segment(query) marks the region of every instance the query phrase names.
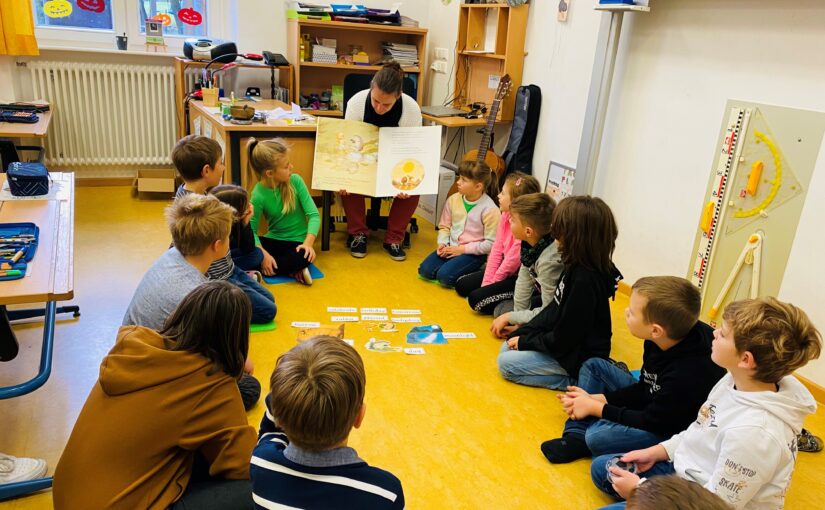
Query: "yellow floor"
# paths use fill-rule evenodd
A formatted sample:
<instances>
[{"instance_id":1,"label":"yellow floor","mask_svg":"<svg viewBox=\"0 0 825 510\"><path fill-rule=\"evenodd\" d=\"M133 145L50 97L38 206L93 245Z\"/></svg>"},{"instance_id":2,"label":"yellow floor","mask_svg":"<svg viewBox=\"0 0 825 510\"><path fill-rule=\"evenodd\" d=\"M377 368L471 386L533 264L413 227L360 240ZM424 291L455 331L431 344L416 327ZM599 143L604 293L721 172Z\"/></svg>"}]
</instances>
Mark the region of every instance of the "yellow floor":
<instances>
[{"instance_id":1,"label":"yellow floor","mask_svg":"<svg viewBox=\"0 0 825 510\"><path fill-rule=\"evenodd\" d=\"M434 248L435 232L424 222L405 263L392 262L381 250L380 237L373 235L366 260L354 260L343 246L344 233L333 234L331 251L320 254L317 264L327 276L310 288L294 284L272 286L279 307L277 331L253 335L251 353L259 379L267 381L277 356L295 343L291 321L326 321L326 306L420 308L426 323L438 323L446 330L476 332L477 340L451 340L448 345L426 347L426 356L368 352L363 345L371 335L357 324L347 324L347 337L354 338L367 367L367 412L363 427L352 435L351 443L368 462L394 472L403 482L408 508L595 508L609 502L590 482L588 460L554 467L540 454L539 443L558 435L565 419L553 392L503 382L496 369L495 358L500 345L488 331L489 319L474 315L455 293L416 278L417 263ZM46 386L22 398L0 401L0 452L46 458L51 474L87 394L96 380L99 362L111 346L131 295L142 274L170 243L161 212L166 202L132 199L127 188L77 188L75 259L75 302L81 306L82 318L63 321L57 326L54 369ZM817 508L825 485L825 454L800 454L787 502L787 508ZM14 362L1 364L0 386L22 381L36 372L41 338L40 325L18 327L22 353ZM628 298L619 294L614 305L614 357L626 361L633 368L640 366L641 342L629 336L622 314ZM1 503L0 510L52 508L50 492ZM820 411L805 424L816 433L825 434L825 411ZM250 423L256 426L264 410L261 403L249 413ZM378 335L403 347L403 332Z\"/></svg>"}]
</instances>

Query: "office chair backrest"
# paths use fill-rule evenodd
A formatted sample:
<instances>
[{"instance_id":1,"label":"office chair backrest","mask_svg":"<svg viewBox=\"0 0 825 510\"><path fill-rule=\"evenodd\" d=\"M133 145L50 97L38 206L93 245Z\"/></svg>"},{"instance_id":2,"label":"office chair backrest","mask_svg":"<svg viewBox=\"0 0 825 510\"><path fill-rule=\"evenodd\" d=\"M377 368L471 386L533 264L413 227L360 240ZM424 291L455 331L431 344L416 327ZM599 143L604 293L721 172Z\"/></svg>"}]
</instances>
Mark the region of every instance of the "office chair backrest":
<instances>
[{"instance_id":1,"label":"office chair backrest","mask_svg":"<svg viewBox=\"0 0 825 510\"><path fill-rule=\"evenodd\" d=\"M13 142L8 140L0 140L0 161L2 165L0 169L4 174L7 170L9 165L13 162L19 162L19 157L16 148Z\"/></svg>"},{"instance_id":2,"label":"office chair backrest","mask_svg":"<svg viewBox=\"0 0 825 510\"><path fill-rule=\"evenodd\" d=\"M356 93L369 88L374 74L350 73L344 77L343 94L343 111L346 112L346 106L349 101ZM402 88L402 92L416 99L416 84L410 77L405 76L403 81Z\"/></svg>"}]
</instances>

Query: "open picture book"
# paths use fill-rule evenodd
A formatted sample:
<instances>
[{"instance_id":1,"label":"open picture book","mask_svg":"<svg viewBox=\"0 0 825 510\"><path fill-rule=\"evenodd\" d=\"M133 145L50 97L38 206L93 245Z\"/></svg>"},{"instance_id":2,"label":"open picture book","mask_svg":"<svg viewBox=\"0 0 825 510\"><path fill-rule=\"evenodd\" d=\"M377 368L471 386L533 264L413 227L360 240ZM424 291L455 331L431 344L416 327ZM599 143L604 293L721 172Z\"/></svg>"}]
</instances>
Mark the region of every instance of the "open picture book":
<instances>
[{"instance_id":1,"label":"open picture book","mask_svg":"<svg viewBox=\"0 0 825 510\"><path fill-rule=\"evenodd\" d=\"M338 119L318 118L312 181L312 189L334 191L345 190L350 193L376 197L396 196L400 193L411 195L422 195L437 194L440 159L441 128L437 126L409 127L389 127L379 128L365 122Z\"/></svg>"}]
</instances>

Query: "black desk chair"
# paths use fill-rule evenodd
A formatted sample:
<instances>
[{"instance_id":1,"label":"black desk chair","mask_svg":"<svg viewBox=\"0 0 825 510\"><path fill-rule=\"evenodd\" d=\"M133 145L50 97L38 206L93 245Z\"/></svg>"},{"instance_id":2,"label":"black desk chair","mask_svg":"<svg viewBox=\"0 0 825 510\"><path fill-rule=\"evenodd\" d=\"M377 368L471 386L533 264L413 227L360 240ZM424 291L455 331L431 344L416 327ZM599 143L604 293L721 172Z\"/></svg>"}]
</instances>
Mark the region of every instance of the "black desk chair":
<instances>
[{"instance_id":1,"label":"black desk chair","mask_svg":"<svg viewBox=\"0 0 825 510\"><path fill-rule=\"evenodd\" d=\"M2 161L2 165L1 169L4 174L7 170L9 165L14 162L21 162L19 151L36 152L37 154L36 159L27 159L26 162L36 162L43 163L45 151L41 146L15 146L13 142L8 140L0 140L0 161Z\"/></svg>"},{"instance_id":2,"label":"black desk chair","mask_svg":"<svg viewBox=\"0 0 825 510\"><path fill-rule=\"evenodd\" d=\"M357 93L370 87L371 81L374 75L372 74L350 73L344 77L343 92L343 111L346 112L346 106L350 99ZM371 197L370 206L367 212L366 219L367 226L370 230L387 229L388 216L380 216L382 197ZM404 93L412 97L416 97L416 84L411 78L405 77L403 81L402 88ZM418 229L417 220L411 217L410 224L410 231L405 233L405 237L402 244L404 248L410 248L410 232L417 233ZM334 220L329 222L331 233L335 230Z\"/></svg>"}]
</instances>

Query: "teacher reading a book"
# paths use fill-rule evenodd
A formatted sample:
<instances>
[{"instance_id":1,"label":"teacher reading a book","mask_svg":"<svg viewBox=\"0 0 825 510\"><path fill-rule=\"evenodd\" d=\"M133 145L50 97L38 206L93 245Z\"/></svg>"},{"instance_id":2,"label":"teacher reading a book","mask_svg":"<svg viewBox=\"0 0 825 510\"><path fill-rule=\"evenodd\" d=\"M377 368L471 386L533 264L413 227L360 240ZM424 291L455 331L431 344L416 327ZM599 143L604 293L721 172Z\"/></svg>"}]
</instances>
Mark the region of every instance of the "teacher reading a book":
<instances>
[{"instance_id":1,"label":"teacher reading a book","mask_svg":"<svg viewBox=\"0 0 825 510\"><path fill-rule=\"evenodd\" d=\"M373 78L369 89L363 90L351 97L346 106L345 119L365 122L378 127L422 127L422 117L420 108L415 99L402 92L404 76L400 65L394 61L384 65ZM410 196L405 193L400 193L394 197L390 211L383 246L393 260L402 261L406 259L406 255L401 246L407 226L419 202L419 196ZM368 228L366 221L365 196L348 192L344 189L339 191L347 219L348 244L353 257L361 258L366 257Z\"/></svg>"}]
</instances>

